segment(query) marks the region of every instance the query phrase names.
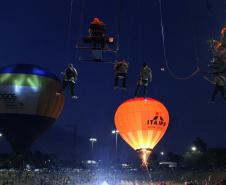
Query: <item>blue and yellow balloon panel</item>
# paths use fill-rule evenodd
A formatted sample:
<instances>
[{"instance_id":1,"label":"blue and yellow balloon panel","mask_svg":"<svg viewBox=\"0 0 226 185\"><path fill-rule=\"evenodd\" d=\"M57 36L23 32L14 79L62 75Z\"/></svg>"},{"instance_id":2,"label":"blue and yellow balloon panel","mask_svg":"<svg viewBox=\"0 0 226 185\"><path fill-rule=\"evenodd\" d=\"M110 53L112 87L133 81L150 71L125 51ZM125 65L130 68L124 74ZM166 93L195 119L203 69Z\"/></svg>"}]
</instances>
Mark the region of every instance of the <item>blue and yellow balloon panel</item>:
<instances>
[{"instance_id":1,"label":"blue and yellow balloon panel","mask_svg":"<svg viewBox=\"0 0 226 185\"><path fill-rule=\"evenodd\" d=\"M38 137L54 123L60 114L63 108L64 102L64 96L56 96L56 92L60 89L60 82L58 78L52 73L45 69L41 67L29 64L18 64L4 67L0 69L0 130L4 135L11 145L15 151L20 151L27 150Z\"/></svg>"}]
</instances>

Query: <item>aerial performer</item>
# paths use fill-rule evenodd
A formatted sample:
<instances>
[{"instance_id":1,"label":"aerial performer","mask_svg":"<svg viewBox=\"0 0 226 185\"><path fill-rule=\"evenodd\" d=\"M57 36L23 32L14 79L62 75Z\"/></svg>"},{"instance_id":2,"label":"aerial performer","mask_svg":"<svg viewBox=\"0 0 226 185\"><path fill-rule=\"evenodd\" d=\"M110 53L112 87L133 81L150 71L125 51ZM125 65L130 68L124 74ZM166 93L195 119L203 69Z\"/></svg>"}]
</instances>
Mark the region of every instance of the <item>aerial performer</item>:
<instances>
[{"instance_id":1,"label":"aerial performer","mask_svg":"<svg viewBox=\"0 0 226 185\"><path fill-rule=\"evenodd\" d=\"M224 87L226 82L224 75L225 74L218 73L216 74L215 75L214 80L209 80L209 78L205 76L204 78L209 81L209 82L215 86L214 89L214 90L211 97L211 103L213 104L215 103L215 99L216 95L220 92L222 96L224 99L225 100L226 100L225 89Z\"/></svg>"},{"instance_id":2,"label":"aerial performer","mask_svg":"<svg viewBox=\"0 0 226 185\"><path fill-rule=\"evenodd\" d=\"M91 38L92 43L94 48L101 47L99 48L104 49L106 44L106 32L105 23L103 22L98 18L93 18L93 19L90 24L89 29L88 28L89 35Z\"/></svg>"},{"instance_id":3,"label":"aerial performer","mask_svg":"<svg viewBox=\"0 0 226 185\"><path fill-rule=\"evenodd\" d=\"M145 63L144 62L140 71L140 77L137 83L137 85L135 93L135 97L137 97L139 93L140 87L142 86L144 87L144 91L143 96L146 97L147 97L148 89L147 90L148 86L152 80L152 71L150 67Z\"/></svg>"},{"instance_id":4,"label":"aerial performer","mask_svg":"<svg viewBox=\"0 0 226 185\"><path fill-rule=\"evenodd\" d=\"M79 57L79 61L83 61L100 62L107 62L112 63L112 61L107 60L104 58L104 54L105 52L109 52L116 53L117 51L115 47L115 41L114 37L109 37L107 34L106 29L106 25L103 21L96 17L91 20L88 31L89 35L84 37L83 38L83 44L85 44L86 45L81 45L77 44L76 47L78 49L86 49L91 50L92 58L85 58Z\"/></svg>"},{"instance_id":5,"label":"aerial performer","mask_svg":"<svg viewBox=\"0 0 226 185\"><path fill-rule=\"evenodd\" d=\"M129 145L138 153L141 159L143 167L148 167L148 160L154 148L161 139L165 133L168 127L169 123L169 114L167 109L162 103L157 100L150 98L146 98L140 97L138 98L134 98L127 100L120 105L117 109L114 117L115 125L120 135L124 140Z\"/></svg>"},{"instance_id":6,"label":"aerial performer","mask_svg":"<svg viewBox=\"0 0 226 185\"><path fill-rule=\"evenodd\" d=\"M214 73L224 73L226 70L226 36L226 25L222 28L221 33L220 41L214 40L209 40L208 42L210 49L210 50L212 53L212 57L213 57L211 62L209 66L209 67L214 69L215 70Z\"/></svg>"},{"instance_id":7,"label":"aerial performer","mask_svg":"<svg viewBox=\"0 0 226 185\"><path fill-rule=\"evenodd\" d=\"M120 78L122 81L122 89L125 90L126 90L126 83L128 75L128 63L127 61L123 59L118 59L120 60L115 61L114 68L115 74L114 89L118 89L118 82Z\"/></svg>"},{"instance_id":8,"label":"aerial performer","mask_svg":"<svg viewBox=\"0 0 226 185\"><path fill-rule=\"evenodd\" d=\"M77 70L74 68L73 64L68 64L68 66L62 74L64 75L64 79L63 80L61 89L55 94L60 95L64 92L68 85L69 85L72 98L73 99L78 99L77 95L76 97L74 90L75 86L76 79L77 81L78 74Z\"/></svg>"},{"instance_id":9,"label":"aerial performer","mask_svg":"<svg viewBox=\"0 0 226 185\"><path fill-rule=\"evenodd\" d=\"M226 58L226 48L223 47L221 43L221 42L215 40L211 40L209 44L210 44L212 48L211 49L213 53L213 56L215 60L214 62L224 62Z\"/></svg>"},{"instance_id":10,"label":"aerial performer","mask_svg":"<svg viewBox=\"0 0 226 185\"><path fill-rule=\"evenodd\" d=\"M225 24L221 31L221 36L220 40L221 44L225 49L226 47L226 26Z\"/></svg>"}]
</instances>

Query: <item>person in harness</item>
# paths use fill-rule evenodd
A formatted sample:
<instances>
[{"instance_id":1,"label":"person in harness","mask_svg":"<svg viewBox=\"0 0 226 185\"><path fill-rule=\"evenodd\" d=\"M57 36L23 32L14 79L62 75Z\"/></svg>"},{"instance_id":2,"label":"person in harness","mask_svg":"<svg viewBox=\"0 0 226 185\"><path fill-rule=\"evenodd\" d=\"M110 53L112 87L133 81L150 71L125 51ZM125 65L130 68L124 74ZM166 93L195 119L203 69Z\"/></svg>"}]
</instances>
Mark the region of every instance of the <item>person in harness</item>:
<instances>
[{"instance_id":1,"label":"person in harness","mask_svg":"<svg viewBox=\"0 0 226 185\"><path fill-rule=\"evenodd\" d=\"M93 47L95 48L100 47L102 49L104 49L106 44L106 31L104 22L103 22L98 18L93 18L92 22L90 24L89 29L88 31L90 36L92 40Z\"/></svg>"},{"instance_id":2,"label":"person in harness","mask_svg":"<svg viewBox=\"0 0 226 185\"><path fill-rule=\"evenodd\" d=\"M114 65L115 76L114 85L114 89L118 89L118 84L120 78L122 81L122 89L125 90L126 90L126 83L128 75L128 62L126 60L120 59L121 60L117 60Z\"/></svg>"},{"instance_id":3,"label":"person in harness","mask_svg":"<svg viewBox=\"0 0 226 185\"><path fill-rule=\"evenodd\" d=\"M140 77L137 83L137 85L135 93L135 97L137 97L139 93L140 87L141 86L145 87L144 88L144 92L143 95L146 99L148 91L147 88L149 84L152 80L152 71L150 67L145 63L144 63L140 71Z\"/></svg>"},{"instance_id":4,"label":"person in harness","mask_svg":"<svg viewBox=\"0 0 226 185\"><path fill-rule=\"evenodd\" d=\"M72 99L76 99L79 97L75 96L74 87L75 89L75 82L77 79L78 75L77 71L74 67L73 64L68 64L68 66L62 74L64 75L64 80L63 80L61 89L55 94L60 95L64 92L68 85L69 85L72 98Z\"/></svg>"},{"instance_id":5,"label":"person in harness","mask_svg":"<svg viewBox=\"0 0 226 185\"><path fill-rule=\"evenodd\" d=\"M221 43L222 42L220 42L216 40L210 40L208 41L209 47L210 52L211 50L212 59L209 65L208 66L213 69L214 69L214 73L222 73L226 72L226 48L223 47Z\"/></svg>"},{"instance_id":6,"label":"person in harness","mask_svg":"<svg viewBox=\"0 0 226 185\"><path fill-rule=\"evenodd\" d=\"M224 47L226 50L226 25L224 25L224 26L221 30L221 35L220 40L222 47Z\"/></svg>"},{"instance_id":7,"label":"person in harness","mask_svg":"<svg viewBox=\"0 0 226 185\"><path fill-rule=\"evenodd\" d=\"M219 73L215 74L214 80L209 80L209 78L205 76L204 75L204 79L205 79L215 86L214 89L214 90L211 97L211 103L213 104L215 103L215 99L216 95L220 92L222 96L224 99L225 100L226 100L225 89L224 87L226 82L224 75L222 73Z\"/></svg>"}]
</instances>

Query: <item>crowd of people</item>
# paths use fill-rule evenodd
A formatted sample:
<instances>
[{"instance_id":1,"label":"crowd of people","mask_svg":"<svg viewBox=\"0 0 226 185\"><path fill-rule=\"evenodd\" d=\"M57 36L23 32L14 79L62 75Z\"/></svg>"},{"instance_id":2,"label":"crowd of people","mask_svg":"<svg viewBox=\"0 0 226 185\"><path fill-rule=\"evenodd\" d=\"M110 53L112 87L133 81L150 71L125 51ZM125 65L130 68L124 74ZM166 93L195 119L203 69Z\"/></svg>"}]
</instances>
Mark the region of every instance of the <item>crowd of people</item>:
<instances>
[{"instance_id":1,"label":"crowd of people","mask_svg":"<svg viewBox=\"0 0 226 185\"><path fill-rule=\"evenodd\" d=\"M223 179L226 171L202 172L177 172L161 171L149 173L144 171L117 170L91 169L72 169L50 170L45 169L43 170L38 169L29 171L25 170L16 170L12 169L8 170L0 170L0 185L224 185L225 181Z\"/></svg>"}]
</instances>

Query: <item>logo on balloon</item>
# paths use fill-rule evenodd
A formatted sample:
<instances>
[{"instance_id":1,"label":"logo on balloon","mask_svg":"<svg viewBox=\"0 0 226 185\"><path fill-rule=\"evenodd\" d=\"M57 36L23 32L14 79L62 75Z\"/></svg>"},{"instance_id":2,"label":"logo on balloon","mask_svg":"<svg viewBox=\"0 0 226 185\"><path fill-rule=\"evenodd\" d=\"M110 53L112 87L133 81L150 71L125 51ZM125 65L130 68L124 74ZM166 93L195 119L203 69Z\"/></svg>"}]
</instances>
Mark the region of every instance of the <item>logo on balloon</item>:
<instances>
[{"instance_id":1,"label":"logo on balloon","mask_svg":"<svg viewBox=\"0 0 226 185\"><path fill-rule=\"evenodd\" d=\"M157 112L153 119L147 120L147 125L150 126L164 126L162 127L166 126L166 122L164 120L162 116L160 116Z\"/></svg>"},{"instance_id":2,"label":"logo on balloon","mask_svg":"<svg viewBox=\"0 0 226 185\"><path fill-rule=\"evenodd\" d=\"M15 101L17 98L15 93L0 93L0 102L1 100L8 101Z\"/></svg>"},{"instance_id":3,"label":"logo on balloon","mask_svg":"<svg viewBox=\"0 0 226 185\"><path fill-rule=\"evenodd\" d=\"M4 103L5 106L10 109L16 109L20 107L20 109L23 105L23 103L21 103L17 102L18 99L16 94L15 93L5 92L0 92L0 104L1 102Z\"/></svg>"}]
</instances>

